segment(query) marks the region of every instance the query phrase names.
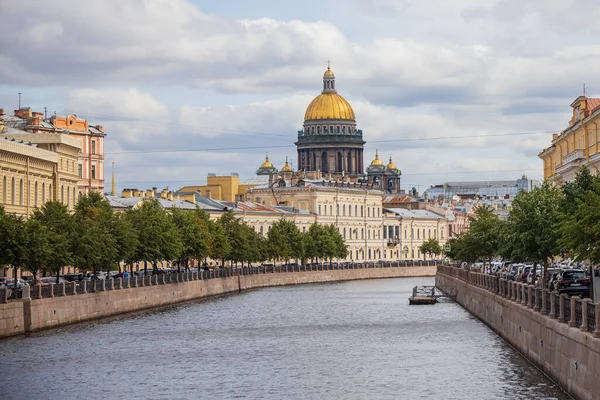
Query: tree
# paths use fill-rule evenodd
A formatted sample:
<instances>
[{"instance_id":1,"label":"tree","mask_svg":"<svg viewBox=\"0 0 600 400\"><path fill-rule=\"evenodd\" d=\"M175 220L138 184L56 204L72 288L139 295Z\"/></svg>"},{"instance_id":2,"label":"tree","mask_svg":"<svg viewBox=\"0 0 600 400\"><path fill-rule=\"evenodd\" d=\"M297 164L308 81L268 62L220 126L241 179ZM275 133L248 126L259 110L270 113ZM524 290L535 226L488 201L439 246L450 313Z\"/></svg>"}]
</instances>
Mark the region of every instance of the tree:
<instances>
[{"instance_id":1,"label":"tree","mask_svg":"<svg viewBox=\"0 0 600 400\"><path fill-rule=\"evenodd\" d=\"M25 229L28 239L27 241L25 269L29 270L35 278L42 271L46 271L48 260L50 256L49 251L49 236L48 229L38 220L31 218L25 222Z\"/></svg>"},{"instance_id":2,"label":"tree","mask_svg":"<svg viewBox=\"0 0 600 400\"><path fill-rule=\"evenodd\" d=\"M442 249L437 240L437 239L433 238L429 238L427 241L423 242L423 243L419 248L420 252L426 255L428 255L429 254L433 259L433 255L437 255L441 254L442 250Z\"/></svg>"},{"instance_id":3,"label":"tree","mask_svg":"<svg viewBox=\"0 0 600 400\"><path fill-rule=\"evenodd\" d=\"M209 221L209 232L210 230L208 256L214 260L224 260L231 251L231 245L228 239L228 237L224 229L219 222Z\"/></svg>"},{"instance_id":4,"label":"tree","mask_svg":"<svg viewBox=\"0 0 600 400\"><path fill-rule=\"evenodd\" d=\"M466 236L469 250L473 252L473 256L477 258L484 258L491 262L493 256L497 254L499 245L496 227L499 221L499 217L495 214L490 206L485 205L478 207L475 211L475 215L469 217L470 223L469 231Z\"/></svg>"},{"instance_id":5,"label":"tree","mask_svg":"<svg viewBox=\"0 0 600 400\"><path fill-rule=\"evenodd\" d=\"M91 192L82 196L75 205L73 217L73 261L75 266L82 270L110 270L120 261L119 252L119 245L115 233L114 224L115 220L112 208L106 199L96 192Z\"/></svg>"},{"instance_id":6,"label":"tree","mask_svg":"<svg viewBox=\"0 0 600 400\"><path fill-rule=\"evenodd\" d=\"M558 227L560 235L559 244L561 248L574 254L582 259L596 263L600 263L600 177L590 175L587 169L582 169L574 181L564 186L563 191L565 195L559 218ZM574 192L573 187L579 188L579 192Z\"/></svg>"},{"instance_id":7,"label":"tree","mask_svg":"<svg viewBox=\"0 0 600 400\"><path fill-rule=\"evenodd\" d=\"M56 283L59 283L59 277L62 268L73 263L72 245L73 231L73 219L69 213L66 205L61 202L55 201L49 201L42 205L42 207L34 210L31 219L37 221L47 229L48 235L47 248L48 250L46 263L46 267L50 270L56 273Z\"/></svg>"},{"instance_id":8,"label":"tree","mask_svg":"<svg viewBox=\"0 0 600 400\"><path fill-rule=\"evenodd\" d=\"M305 237L304 243L306 250L306 256L313 259L317 259L317 263L319 258L326 258L335 253L335 238L330 233L327 227L314 222L309 228Z\"/></svg>"},{"instance_id":9,"label":"tree","mask_svg":"<svg viewBox=\"0 0 600 400\"><path fill-rule=\"evenodd\" d=\"M505 232L510 232L510 236L503 239L510 240L513 253L518 255L524 260L529 260L535 263L541 261L543 265L543 276L547 276L548 261L561 252L558 241L560 237L558 226L560 208L563 198L561 191L548 182L544 182L542 186L530 192L520 192L514 199ZM543 288L547 285L546 279L542 279Z\"/></svg>"},{"instance_id":10,"label":"tree","mask_svg":"<svg viewBox=\"0 0 600 400\"><path fill-rule=\"evenodd\" d=\"M294 221L283 218L273 223L268 233L268 245L269 253L273 259L282 259L289 263L289 258L302 258L303 249L301 234Z\"/></svg>"},{"instance_id":11,"label":"tree","mask_svg":"<svg viewBox=\"0 0 600 400\"><path fill-rule=\"evenodd\" d=\"M208 235L204 228L203 223L195 212L185 211L174 207L171 211L171 217L174 224L177 228L182 241L181 253L177 258L178 269L183 265L186 269L189 268L189 262L193 259L200 259L204 258L208 251Z\"/></svg>"},{"instance_id":12,"label":"tree","mask_svg":"<svg viewBox=\"0 0 600 400\"><path fill-rule=\"evenodd\" d=\"M329 258L331 265L332 263L332 258L345 258L347 255L347 247L342 236L337 229L333 224L325 226L325 232L328 237L327 243L324 249L324 255Z\"/></svg>"},{"instance_id":13,"label":"tree","mask_svg":"<svg viewBox=\"0 0 600 400\"><path fill-rule=\"evenodd\" d=\"M24 266L26 261L27 245L28 238L25 228L25 223L23 217L5 213L3 208L0 208L0 263L3 265L11 265L14 269L14 297L17 298L17 271Z\"/></svg>"},{"instance_id":14,"label":"tree","mask_svg":"<svg viewBox=\"0 0 600 400\"><path fill-rule=\"evenodd\" d=\"M235 216L231 210L230 210L223 213L219 219L219 223L223 229L230 247L228 252L224 255L223 260L226 260L234 262L244 262L246 258L246 254L250 251L250 246L247 235L245 235L241 226L242 224L239 219Z\"/></svg>"},{"instance_id":15,"label":"tree","mask_svg":"<svg viewBox=\"0 0 600 400\"><path fill-rule=\"evenodd\" d=\"M152 262L154 272L156 272L156 263L163 260L174 260L181 252L183 244L176 227L171 219L157 201L153 200L143 201L140 207L131 211L131 221L134 229L138 234L138 244L134 258L137 261L144 261L144 272L147 273L147 263Z\"/></svg>"},{"instance_id":16,"label":"tree","mask_svg":"<svg viewBox=\"0 0 600 400\"><path fill-rule=\"evenodd\" d=\"M133 264L136 260L136 251L139 245L139 241L138 234L134 227L131 217L132 213L121 213L119 214L114 214L112 228L113 228L113 232L118 244L117 248L118 252L117 258L130 266L131 273L133 273Z\"/></svg>"}]
</instances>

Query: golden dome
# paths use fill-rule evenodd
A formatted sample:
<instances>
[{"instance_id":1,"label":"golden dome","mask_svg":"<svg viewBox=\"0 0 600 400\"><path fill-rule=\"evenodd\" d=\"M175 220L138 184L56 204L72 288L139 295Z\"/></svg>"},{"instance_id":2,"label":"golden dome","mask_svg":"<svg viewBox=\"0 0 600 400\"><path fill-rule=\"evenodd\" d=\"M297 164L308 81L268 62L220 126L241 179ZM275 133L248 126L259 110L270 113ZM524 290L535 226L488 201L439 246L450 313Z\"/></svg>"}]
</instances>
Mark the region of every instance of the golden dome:
<instances>
[{"instance_id":1,"label":"golden dome","mask_svg":"<svg viewBox=\"0 0 600 400\"><path fill-rule=\"evenodd\" d=\"M291 166L289 165L287 157L286 156L286 161L284 167L283 166L280 172L291 172L293 171Z\"/></svg>"},{"instance_id":2,"label":"golden dome","mask_svg":"<svg viewBox=\"0 0 600 400\"><path fill-rule=\"evenodd\" d=\"M372 161L370 165L377 166L383 165L383 163L379 158L378 153L376 150L376 155L374 160Z\"/></svg>"},{"instance_id":3,"label":"golden dome","mask_svg":"<svg viewBox=\"0 0 600 400\"><path fill-rule=\"evenodd\" d=\"M391 155L390 154L389 162L387 166L388 169L397 169L396 165L393 163Z\"/></svg>"},{"instance_id":4,"label":"golden dome","mask_svg":"<svg viewBox=\"0 0 600 400\"><path fill-rule=\"evenodd\" d=\"M329 66L328 67L324 74L324 78L330 77L334 77L334 75L333 70L332 72Z\"/></svg>"},{"instance_id":5,"label":"golden dome","mask_svg":"<svg viewBox=\"0 0 600 400\"><path fill-rule=\"evenodd\" d=\"M347 101L343 97L336 93L331 92L327 92L319 95L310 102L305 114L305 120L337 119L348 120L355 120L355 115L353 109Z\"/></svg>"},{"instance_id":6,"label":"golden dome","mask_svg":"<svg viewBox=\"0 0 600 400\"><path fill-rule=\"evenodd\" d=\"M273 165L269 160L268 154L266 154L266 157L264 162L262 163L260 168L273 168Z\"/></svg>"}]
</instances>

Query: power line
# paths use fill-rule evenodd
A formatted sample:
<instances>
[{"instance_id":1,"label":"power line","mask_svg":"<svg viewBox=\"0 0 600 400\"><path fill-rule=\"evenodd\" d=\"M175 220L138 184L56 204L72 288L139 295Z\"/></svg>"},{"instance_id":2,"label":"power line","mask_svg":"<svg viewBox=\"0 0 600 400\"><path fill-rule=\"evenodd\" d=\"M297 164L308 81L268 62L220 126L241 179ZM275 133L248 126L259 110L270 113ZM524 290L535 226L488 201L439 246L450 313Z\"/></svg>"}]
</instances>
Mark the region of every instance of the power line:
<instances>
[{"instance_id":1,"label":"power line","mask_svg":"<svg viewBox=\"0 0 600 400\"><path fill-rule=\"evenodd\" d=\"M283 148L292 147L292 143L287 145L276 145L256 146L234 147L197 148L185 149L153 150L125 151L123 152L106 152L105 154L117 155L126 154L140 154L163 153L192 152L221 151L270 148ZM532 135L552 133L554 131L540 131L538 132L526 132L506 133L475 135L456 136L444 137L436 137L414 138L396 139L369 141L368 143L383 143L400 142L423 141L453 140L462 139L473 139L491 137L502 137L511 136Z\"/></svg>"}]
</instances>

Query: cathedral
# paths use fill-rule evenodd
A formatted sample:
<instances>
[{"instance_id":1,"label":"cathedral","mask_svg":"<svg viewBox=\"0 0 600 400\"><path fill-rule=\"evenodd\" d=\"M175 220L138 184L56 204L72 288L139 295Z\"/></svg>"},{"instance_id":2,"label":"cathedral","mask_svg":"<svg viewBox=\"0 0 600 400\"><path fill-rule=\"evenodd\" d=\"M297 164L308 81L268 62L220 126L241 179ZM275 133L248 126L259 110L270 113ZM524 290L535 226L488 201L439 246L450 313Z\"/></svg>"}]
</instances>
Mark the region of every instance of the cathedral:
<instances>
[{"instance_id":1,"label":"cathedral","mask_svg":"<svg viewBox=\"0 0 600 400\"><path fill-rule=\"evenodd\" d=\"M401 172L392 161L391 155L387 166L380 160L379 153L364 171L364 143L362 130L357 128L355 113L348 101L337 92L334 72L328 66L323 76L322 92L311 101L305 112L303 129L299 130L296 143L297 151L298 171L293 171L287 160L285 166L279 171L273 165L267 156L264 163L257 170L257 175L268 175L271 186L275 184L284 185L288 182L293 185L294 181L305 180L345 182L358 184L365 188L381 190L390 193L400 193L400 182Z\"/></svg>"}]
</instances>

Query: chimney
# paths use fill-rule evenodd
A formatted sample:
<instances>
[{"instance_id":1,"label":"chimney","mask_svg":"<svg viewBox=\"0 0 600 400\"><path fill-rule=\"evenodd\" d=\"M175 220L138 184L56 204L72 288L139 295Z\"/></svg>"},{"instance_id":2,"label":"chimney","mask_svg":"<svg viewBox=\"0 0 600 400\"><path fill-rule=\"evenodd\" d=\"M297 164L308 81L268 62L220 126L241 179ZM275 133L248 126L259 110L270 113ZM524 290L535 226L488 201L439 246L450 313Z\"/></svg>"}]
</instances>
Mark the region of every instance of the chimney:
<instances>
[{"instance_id":1,"label":"chimney","mask_svg":"<svg viewBox=\"0 0 600 400\"><path fill-rule=\"evenodd\" d=\"M101 125L96 125L95 128L101 132L105 133L104 132L104 127Z\"/></svg>"},{"instance_id":2,"label":"chimney","mask_svg":"<svg viewBox=\"0 0 600 400\"><path fill-rule=\"evenodd\" d=\"M557 139L559 135L556 133L555 132L552 136L552 139L553 141Z\"/></svg>"},{"instance_id":3,"label":"chimney","mask_svg":"<svg viewBox=\"0 0 600 400\"><path fill-rule=\"evenodd\" d=\"M132 190L130 189L123 189L122 193L122 197L124 198L128 198L132 197Z\"/></svg>"},{"instance_id":4,"label":"chimney","mask_svg":"<svg viewBox=\"0 0 600 400\"><path fill-rule=\"evenodd\" d=\"M14 113L15 116L22 118L28 118L32 117L32 112L30 108L28 107L22 107L18 110L15 110Z\"/></svg>"},{"instance_id":5,"label":"chimney","mask_svg":"<svg viewBox=\"0 0 600 400\"><path fill-rule=\"evenodd\" d=\"M135 197L139 197L140 195L140 193L138 189L132 189L132 196Z\"/></svg>"},{"instance_id":6,"label":"chimney","mask_svg":"<svg viewBox=\"0 0 600 400\"><path fill-rule=\"evenodd\" d=\"M0 116L2 116L6 115L6 111L2 108L0 108Z\"/></svg>"},{"instance_id":7,"label":"chimney","mask_svg":"<svg viewBox=\"0 0 600 400\"><path fill-rule=\"evenodd\" d=\"M153 190L149 189L147 189L145 193L145 196L148 197L152 197L152 198L154 197L154 193Z\"/></svg>"},{"instance_id":8,"label":"chimney","mask_svg":"<svg viewBox=\"0 0 600 400\"><path fill-rule=\"evenodd\" d=\"M173 201L173 194L172 192L168 192L166 196L168 197L166 198L170 201Z\"/></svg>"},{"instance_id":9,"label":"chimney","mask_svg":"<svg viewBox=\"0 0 600 400\"><path fill-rule=\"evenodd\" d=\"M168 192L169 194L168 189L163 189L161 192L161 198L165 199L166 197L167 199Z\"/></svg>"}]
</instances>

